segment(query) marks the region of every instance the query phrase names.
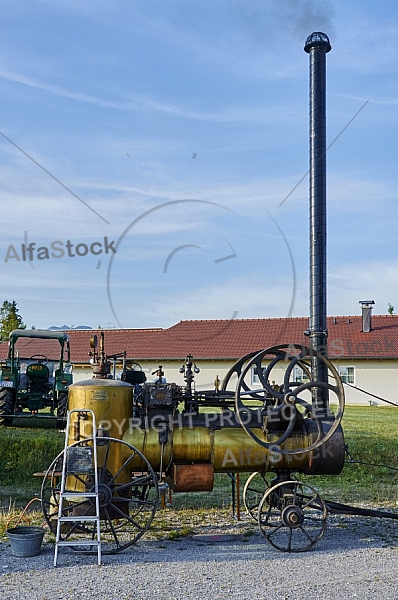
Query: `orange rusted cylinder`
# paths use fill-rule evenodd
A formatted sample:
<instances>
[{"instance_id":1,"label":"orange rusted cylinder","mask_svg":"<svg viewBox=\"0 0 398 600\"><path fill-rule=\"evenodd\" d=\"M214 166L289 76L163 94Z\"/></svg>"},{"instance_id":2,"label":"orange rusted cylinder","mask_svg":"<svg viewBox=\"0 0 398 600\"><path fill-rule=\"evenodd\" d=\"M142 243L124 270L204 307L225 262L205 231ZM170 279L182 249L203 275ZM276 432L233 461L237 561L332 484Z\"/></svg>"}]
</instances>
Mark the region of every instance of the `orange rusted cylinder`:
<instances>
[{"instance_id":1,"label":"orange rusted cylinder","mask_svg":"<svg viewBox=\"0 0 398 600\"><path fill-rule=\"evenodd\" d=\"M183 492L212 491L214 483L214 469L212 464L205 464L178 465L174 464L172 467L170 476L166 480L173 492Z\"/></svg>"}]
</instances>

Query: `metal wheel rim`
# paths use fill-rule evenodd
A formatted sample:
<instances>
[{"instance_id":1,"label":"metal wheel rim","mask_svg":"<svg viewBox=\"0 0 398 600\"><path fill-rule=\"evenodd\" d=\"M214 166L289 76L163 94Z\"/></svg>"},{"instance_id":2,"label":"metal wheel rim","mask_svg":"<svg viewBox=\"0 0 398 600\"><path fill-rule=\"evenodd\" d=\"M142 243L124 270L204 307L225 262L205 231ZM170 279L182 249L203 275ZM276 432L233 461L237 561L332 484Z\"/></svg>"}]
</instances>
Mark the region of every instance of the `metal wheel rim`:
<instances>
[{"instance_id":1,"label":"metal wheel rim","mask_svg":"<svg viewBox=\"0 0 398 600\"><path fill-rule=\"evenodd\" d=\"M107 478L106 486L110 487L112 494L111 502L105 506L101 506L101 538L102 554L115 554L136 543L149 528L158 506L159 494L157 477L150 464L141 452L126 442L113 438L101 438L97 439L98 448L106 446L103 459L98 460L99 483ZM53 461L46 473L42 485L41 498L44 517L52 532L56 533L56 528L59 503L60 475L66 451L62 451ZM60 534L63 542L82 536L84 540L90 536L94 541L96 534L95 522L83 522L74 528L74 521L68 532ZM108 459L111 454L111 447L117 448L120 443L128 458L123 458L123 464L117 473L110 473L106 467ZM88 501L80 499L75 502L69 502L63 511L63 516L70 516L72 512L81 509L83 515L91 514L92 507ZM131 480L124 482L119 481L135 458L139 460L141 468L131 473ZM77 473L71 475L88 491L91 484L90 478ZM72 551L88 554L98 553L92 546L71 546ZM92 444L94 438L87 438L68 447L85 446Z\"/></svg>"},{"instance_id":2,"label":"metal wheel rim","mask_svg":"<svg viewBox=\"0 0 398 600\"><path fill-rule=\"evenodd\" d=\"M245 483L243 491L243 500L246 511L256 523L258 519L258 508L266 490L269 488L269 483L263 472L253 472Z\"/></svg>"},{"instance_id":3,"label":"metal wheel rim","mask_svg":"<svg viewBox=\"0 0 398 600\"><path fill-rule=\"evenodd\" d=\"M332 363L321 354L301 345L293 344L284 344L263 350L254 355L248 355L251 359L246 361L240 373L235 393L235 409L238 421L249 436L262 447L275 451L281 454L294 455L312 451L324 444L337 430L342 420L345 404L344 388L339 375ZM241 393L248 392L252 399L257 398L259 390L253 387L253 395L245 382L246 375L251 369L252 365L260 363L265 356L274 354L275 358L270 363L267 368L267 374L273 367L286 353L289 348L295 348L300 351L300 359L296 362L305 364L305 357L311 354L315 355L326 364L336 383L335 387L321 382L311 382L294 387L294 394L316 386L326 387L334 392L338 399L338 410L332 425L324 436L321 430L323 418L315 417L317 428L316 441L304 448L299 448L292 450L284 449L280 446L290 435L294 427L295 412L284 435L274 442L264 442L254 433L253 429L249 428L242 417L242 413L254 412L242 403ZM272 387L265 381L263 373L258 372L263 387L261 391L272 393ZM283 407L271 409L268 413L281 411ZM275 398L282 398L283 394L274 391ZM296 406L292 412L297 411Z\"/></svg>"},{"instance_id":4,"label":"metal wheel rim","mask_svg":"<svg viewBox=\"0 0 398 600\"><path fill-rule=\"evenodd\" d=\"M322 538L326 530L327 522L327 507L316 490L310 486L301 482L291 480L283 481L268 489L261 500L258 510L258 524L261 532L270 544L277 549L284 552L294 553L308 551ZM281 497L280 503L275 504L275 498L279 497L283 487L292 489L293 505L298 506L303 514L303 521L301 525L288 526L281 520L283 500Z\"/></svg>"}]
</instances>

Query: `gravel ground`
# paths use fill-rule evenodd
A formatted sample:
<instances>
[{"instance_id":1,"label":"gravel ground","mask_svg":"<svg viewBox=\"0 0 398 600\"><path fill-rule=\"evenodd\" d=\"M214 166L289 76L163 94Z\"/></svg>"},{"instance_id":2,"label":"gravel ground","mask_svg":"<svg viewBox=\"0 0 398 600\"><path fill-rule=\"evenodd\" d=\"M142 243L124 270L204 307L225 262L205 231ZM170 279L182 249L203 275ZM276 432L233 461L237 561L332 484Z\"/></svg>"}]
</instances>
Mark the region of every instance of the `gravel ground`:
<instances>
[{"instance_id":1,"label":"gravel ground","mask_svg":"<svg viewBox=\"0 0 398 600\"><path fill-rule=\"evenodd\" d=\"M0 543L0 600L22 599L37 600L86 600L96 598L113 600L169 598L173 600L235 599L298 600L348 599L352 598L398 600L398 522L390 520L341 516L331 516L326 536L309 552L294 554L281 553L268 544L252 522L245 515L240 522L222 517L222 521L203 527L195 526L195 533L230 533L233 538L227 542L207 543L190 536L174 541L167 539L142 539L120 554L103 557L103 566L96 566L96 556L83 556L60 547L58 566L53 568L54 545L44 542L40 556L29 558L19 558L12 556L9 543Z\"/></svg>"}]
</instances>

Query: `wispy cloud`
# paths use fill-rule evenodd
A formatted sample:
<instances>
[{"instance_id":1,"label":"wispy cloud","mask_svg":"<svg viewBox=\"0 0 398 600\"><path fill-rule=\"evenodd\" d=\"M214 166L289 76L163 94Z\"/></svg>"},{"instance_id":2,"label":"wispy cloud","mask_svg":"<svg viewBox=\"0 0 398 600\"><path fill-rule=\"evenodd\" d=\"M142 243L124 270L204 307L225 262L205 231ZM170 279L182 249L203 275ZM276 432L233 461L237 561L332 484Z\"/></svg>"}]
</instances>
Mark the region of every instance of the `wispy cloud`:
<instances>
[{"instance_id":1,"label":"wispy cloud","mask_svg":"<svg viewBox=\"0 0 398 600\"><path fill-rule=\"evenodd\" d=\"M369 213L378 213L380 216L380 203L391 201L396 199L396 183L393 179L391 181L380 178L379 180L368 178L359 173L355 174L351 172L347 173L340 171L329 175L328 196L329 204L335 210L341 210L347 213L358 213L358 205L362 206L360 210Z\"/></svg>"},{"instance_id":2,"label":"wispy cloud","mask_svg":"<svg viewBox=\"0 0 398 600\"><path fill-rule=\"evenodd\" d=\"M365 96L352 94L342 93L337 93L336 96L347 99L363 102L367 99L370 103L383 105L392 106L398 105L398 97L374 96L372 90L372 94L370 98L365 98Z\"/></svg>"},{"instance_id":3,"label":"wispy cloud","mask_svg":"<svg viewBox=\"0 0 398 600\"><path fill-rule=\"evenodd\" d=\"M136 306L135 319L143 327L145 323L154 326L159 320L158 314L162 314L162 326L170 326L180 320L195 318L196 319L230 319L234 316L238 318L254 318L275 317L287 316L292 295L292 283L286 275L281 281L261 281L254 276L225 279L221 286L207 285L199 287L191 286L182 294L180 289L173 294L163 294L161 299L152 294L145 305ZM123 326L129 326L130 318L129 314L116 297L115 302L118 311L118 317ZM244 293L237 293L237 290L244 290Z\"/></svg>"},{"instance_id":4,"label":"wispy cloud","mask_svg":"<svg viewBox=\"0 0 398 600\"><path fill-rule=\"evenodd\" d=\"M382 261L369 259L369 261L347 262L331 269L329 276L329 314L337 315L342 314L358 314L359 299L368 298L372 299L376 302L374 314L387 314L388 303L398 307L398 294L396 284L398 277L398 264L392 261Z\"/></svg>"},{"instance_id":5,"label":"wispy cloud","mask_svg":"<svg viewBox=\"0 0 398 600\"><path fill-rule=\"evenodd\" d=\"M41 82L15 72L0 70L0 78L27 86L33 88L41 90L45 92L77 101L96 105L102 108L112 108L122 110L131 109L135 107L133 103L119 102L104 99L82 93L69 90L65 88L48 83Z\"/></svg>"},{"instance_id":6,"label":"wispy cloud","mask_svg":"<svg viewBox=\"0 0 398 600\"><path fill-rule=\"evenodd\" d=\"M78 102L94 105L104 109L113 109L123 111L136 111L160 113L182 118L203 121L215 122L274 123L278 121L297 120L298 112L292 111L290 106L275 105L271 107L245 106L229 106L213 111L209 111L161 102L146 96L134 95L123 101L110 100L71 90L48 83L35 80L15 72L0 70L0 78L9 81L23 85Z\"/></svg>"}]
</instances>

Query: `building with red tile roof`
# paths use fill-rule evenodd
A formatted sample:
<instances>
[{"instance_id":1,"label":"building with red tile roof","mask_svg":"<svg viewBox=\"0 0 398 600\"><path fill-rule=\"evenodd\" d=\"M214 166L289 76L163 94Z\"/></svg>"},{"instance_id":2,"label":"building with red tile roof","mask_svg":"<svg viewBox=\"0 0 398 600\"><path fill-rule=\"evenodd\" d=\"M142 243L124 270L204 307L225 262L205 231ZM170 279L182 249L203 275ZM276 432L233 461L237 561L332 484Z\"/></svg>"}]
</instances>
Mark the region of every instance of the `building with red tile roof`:
<instances>
[{"instance_id":1,"label":"building with red tile roof","mask_svg":"<svg viewBox=\"0 0 398 600\"><path fill-rule=\"evenodd\" d=\"M309 322L307 317L292 318L209 320L182 321L169 328L86 330L69 330L71 357L74 368L75 380L91 377L90 361L90 337L104 332L105 350L108 356L126 351L127 358L141 364L150 377L161 363L170 381L183 384L179 368L187 355L191 353L202 372L197 378L198 389L212 388L216 375L221 379L236 360L251 352L284 343L292 343L309 346L308 330ZM347 393L349 400L366 404L375 399L351 387L353 385L394 402L398 401L398 315L373 315L369 332L363 332L361 315L328 317L328 355L340 371L348 386ZM34 354L44 354L55 361L59 353L59 345L56 341L20 338L18 348L21 358L28 358ZM7 342L0 344L0 359L4 359L7 353Z\"/></svg>"}]
</instances>

